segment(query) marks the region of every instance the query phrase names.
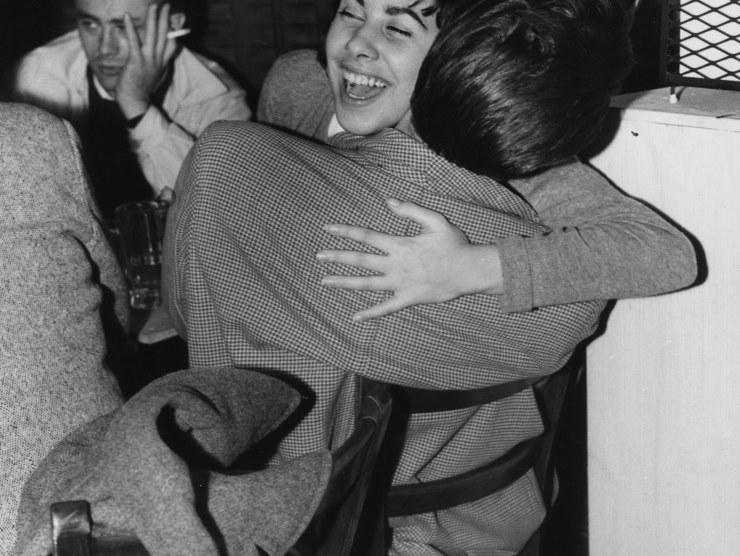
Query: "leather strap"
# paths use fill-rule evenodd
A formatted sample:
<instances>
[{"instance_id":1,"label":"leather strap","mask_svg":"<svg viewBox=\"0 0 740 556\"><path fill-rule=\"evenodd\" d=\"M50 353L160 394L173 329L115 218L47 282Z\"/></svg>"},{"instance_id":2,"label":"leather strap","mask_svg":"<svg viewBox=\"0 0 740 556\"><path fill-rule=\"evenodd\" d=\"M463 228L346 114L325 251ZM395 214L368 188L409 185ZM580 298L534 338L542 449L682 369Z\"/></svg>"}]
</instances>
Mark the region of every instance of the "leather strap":
<instances>
[{"instance_id":1,"label":"leather strap","mask_svg":"<svg viewBox=\"0 0 740 556\"><path fill-rule=\"evenodd\" d=\"M392 517L437 511L483 498L511 484L525 474L537 461L543 446L544 434L518 444L496 460L465 473L439 480L391 487L385 500L387 516ZM503 399L522 391L540 381L543 377L536 377L470 390L432 390L408 387L396 387L393 392L394 406L407 413L425 413L447 411L482 405Z\"/></svg>"},{"instance_id":2,"label":"leather strap","mask_svg":"<svg viewBox=\"0 0 740 556\"><path fill-rule=\"evenodd\" d=\"M394 404L399 405L405 411L411 413L425 413L455 410L473 406L484 405L513 395L531 386L543 378L541 377L523 379L481 388L468 390L433 390L401 386L394 386L393 394Z\"/></svg>"},{"instance_id":3,"label":"leather strap","mask_svg":"<svg viewBox=\"0 0 740 556\"><path fill-rule=\"evenodd\" d=\"M534 465L541 451L544 435L542 434L518 444L501 457L479 468L445 479L407 485L397 485L390 488L385 501L387 516L394 517L443 510L457 505L474 501L490 495L511 484L522 476Z\"/></svg>"}]
</instances>

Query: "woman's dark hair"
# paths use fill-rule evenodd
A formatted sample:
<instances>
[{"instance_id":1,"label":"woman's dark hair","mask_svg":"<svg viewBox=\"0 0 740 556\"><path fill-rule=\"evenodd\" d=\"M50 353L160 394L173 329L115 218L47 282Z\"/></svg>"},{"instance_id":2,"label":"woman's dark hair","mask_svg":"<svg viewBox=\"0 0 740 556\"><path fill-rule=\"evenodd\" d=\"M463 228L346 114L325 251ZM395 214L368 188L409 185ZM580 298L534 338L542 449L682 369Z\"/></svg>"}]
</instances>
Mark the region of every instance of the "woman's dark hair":
<instances>
[{"instance_id":1,"label":"woman's dark hair","mask_svg":"<svg viewBox=\"0 0 740 556\"><path fill-rule=\"evenodd\" d=\"M412 100L413 123L421 138L435 151L455 163L472 171L503 179L524 176L561 162L583 151L599 131L612 96L618 92L634 61L629 34L633 11L619 0L461 0L446 17L440 32L422 65Z\"/></svg>"}]
</instances>

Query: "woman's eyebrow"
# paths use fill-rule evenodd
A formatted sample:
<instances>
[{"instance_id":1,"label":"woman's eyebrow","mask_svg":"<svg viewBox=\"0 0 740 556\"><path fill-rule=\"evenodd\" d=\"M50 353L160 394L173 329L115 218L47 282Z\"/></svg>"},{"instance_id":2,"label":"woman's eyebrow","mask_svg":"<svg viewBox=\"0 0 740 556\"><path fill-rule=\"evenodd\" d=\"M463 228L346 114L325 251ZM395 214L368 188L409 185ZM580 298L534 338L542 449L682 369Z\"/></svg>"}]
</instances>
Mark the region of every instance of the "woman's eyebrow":
<instances>
[{"instance_id":1,"label":"woman's eyebrow","mask_svg":"<svg viewBox=\"0 0 740 556\"><path fill-rule=\"evenodd\" d=\"M420 15L414 10L423 0L416 0L408 6L404 7L398 6L385 6L385 13L392 16L395 15L405 14L411 17L421 26L426 30L427 28L422 19ZM361 2L363 0L357 0Z\"/></svg>"}]
</instances>

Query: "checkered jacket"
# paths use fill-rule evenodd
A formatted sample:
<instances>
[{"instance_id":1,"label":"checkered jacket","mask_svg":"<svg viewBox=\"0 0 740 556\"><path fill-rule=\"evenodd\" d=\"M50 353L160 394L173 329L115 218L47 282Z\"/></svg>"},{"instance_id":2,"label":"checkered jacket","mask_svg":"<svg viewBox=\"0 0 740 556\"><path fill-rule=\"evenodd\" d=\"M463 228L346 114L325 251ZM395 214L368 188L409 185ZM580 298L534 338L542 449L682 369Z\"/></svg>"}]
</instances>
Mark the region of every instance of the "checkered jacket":
<instances>
[{"instance_id":1,"label":"checkered jacket","mask_svg":"<svg viewBox=\"0 0 740 556\"><path fill-rule=\"evenodd\" d=\"M278 458L291 458L327 445L336 446L349 435L355 406L354 373L397 384L445 389L470 388L552 373L563 366L578 343L593 334L603 303L592 302L542 308L528 313L503 314L496 296L468 296L446 303L408 308L393 315L359 324L351 322L350 315L389 294L328 289L318 285L323 275L360 271L316 262L315 253L322 248L360 248L321 230L324 223L347 222L394 234L415 234L419 226L392 214L384 203L388 196L411 201L443 213L475 243L488 243L512 234L529 235L545 231L530 206L504 186L455 166L395 129L364 139L341 133L329 147L252 123L219 121L205 132L187 158L176 187L176 202L168 221L165 272L165 293L170 314L187 336L192 366L237 365L282 375L305 393L302 419L280 444ZM414 416L408 426L407 439L393 476L396 483L427 481L463 472L501 455L517 443L542 431L542 423L532 392L525 391L504 400L476 408ZM393 554L513 554L523 545L542 520L543 508L535 477L530 472L513 485L485 499L438 513L399 518L394 523Z\"/></svg>"}]
</instances>

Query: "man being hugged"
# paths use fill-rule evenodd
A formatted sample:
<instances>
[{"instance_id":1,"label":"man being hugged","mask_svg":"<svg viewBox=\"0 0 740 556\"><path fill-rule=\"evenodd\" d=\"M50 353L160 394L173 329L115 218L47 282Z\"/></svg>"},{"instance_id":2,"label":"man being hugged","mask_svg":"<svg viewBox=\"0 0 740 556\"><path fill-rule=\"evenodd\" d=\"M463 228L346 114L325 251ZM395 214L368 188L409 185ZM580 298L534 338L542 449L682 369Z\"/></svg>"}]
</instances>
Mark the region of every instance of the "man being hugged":
<instances>
[{"instance_id":1,"label":"man being hugged","mask_svg":"<svg viewBox=\"0 0 740 556\"><path fill-rule=\"evenodd\" d=\"M567 118L531 108L541 95L511 94L500 88L477 109L455 120L464 152L479 152L532 153L530 170L550 166L576 154L583 143L568 131L576 122L584 133L597 127L632 60L629 49L614 49L628 42L629 14L612 0L471 0L342 0L327 40L328 78L314 58L291 56L295 68L314 72L318 95L309 95L310 78L292 71L273 75L271 88L263 91L269 123L318 139L334 134L327 145L255 124L220 122L205 132L190 154L179 177L177 199L168 221L165 269L166 297L170 315L187 338L191 365L201 367L232 365L284 375L304 389L308 414L279 444L276 461L342 442L351 430L353 373L396 384L450 390L475 388L548 375L562 368L578 344L594 332L604 302L588 301L566 305L548 303L534 311L506 311L501 295L460 295L440 303L415 303L358 325L349 316L388 299L390 288L323 288L318 285L326 272L352 278L361 273L330 254L355 247L374 254L366 245L352 243L343 232L326 235L323 224L348 221L365 229L398 236L417 235L421 226L388 210L386 199L398 199L442 213L474 245L492 244L502 238L547 237L551 230L520 195L492 177L475 174L432 152L417 136L422 98L415 99L412 119L411 94L424 86L459 85L459 79L432 66L424 71L425 57L449 61L453 70L464 57L489 58L493 49L502 53L501 64L516 70L500 73L498 63L485 68L470 85L501 84L548 59L553 48L571 63L584 53L617 55L596 95L595 117ZM463 473L500 457L515 445L542 432L542 422L533 392L526 390L495 402L467 409L411 415L393 472L394 484L428 482ZM510 556L518 552L541 523L545 508L532 471L493 495L445 510L397 518L392 521L392 556L449 555ZM488 109L496 110L501 99L502 117L529 122L558 148L542 149L539 136L525 135L522 142L467 133ZM526 74L532 82L571 91L572 104L579 109L587 96L563 63L552 72ZM580 27L613 32L602 36L608 49L596 51L580 48ZM682 239L672 253L684 276L692 273L693 259ZM470 42L471 51L451 47L449 36ZM315 252L329 246L326 268L315 260ZM505 168L487 167L485 171L498 178ZM438 142L437 148L447 156L461 158ZM495 39L479 45L480 35ZM452 107L441 98L441 111ZM436 100L429 98L432 119Z\"/></svg>"},{"instance_id":2,"label":"man being hugged","mask_svg":"<svg viewBox=\"0 0 740 556\"><path fill-rule=\"evenodd\" d=\"M85 162L104 218L111 219L116 206L124 202L150 198L173 186L183 160L195 139L211 122L222 119L245 120L251 115L245 100L245 91L217 64L179 45L168 33L183 29L186 19L184 5L162 0L75 0L77 28L26 55L21 61L15 79L16 99L45 109L72 122L82 139Z\"/></svg>"}]
</instances>

